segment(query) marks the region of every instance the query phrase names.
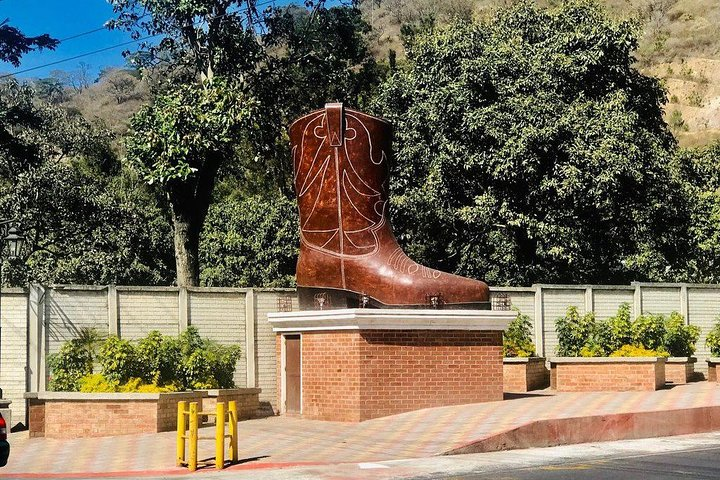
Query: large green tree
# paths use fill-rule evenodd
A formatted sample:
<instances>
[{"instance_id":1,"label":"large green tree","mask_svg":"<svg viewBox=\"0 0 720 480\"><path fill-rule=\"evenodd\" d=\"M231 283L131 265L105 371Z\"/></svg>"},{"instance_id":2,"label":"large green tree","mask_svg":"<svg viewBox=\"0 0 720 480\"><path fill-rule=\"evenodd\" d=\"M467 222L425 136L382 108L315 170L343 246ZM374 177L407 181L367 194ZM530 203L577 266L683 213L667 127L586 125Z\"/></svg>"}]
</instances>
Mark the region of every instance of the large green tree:
<instances>
[{"instance_id":1,"label":"large green tree","mask_svg":"<svg viewBox=\"0 0 720 480\"><path fill-rule=\"evenodd\" d=\"M168 284L171 280L168 252L172 256L168 243L170 230L168 222L157 207L152 196L138 188L131 172L122 172L110 146L112 136L107 130L90 124L77 114L54 105L46 104L35 96L33 89L14 80L0 82L0 217L18 218L28 238L25 261L5 265L6 279L11 284L24 284L30 281L48 283L129 283Z\"/></svg>"},{"instance_id":2,"label":"large green tree","mask_svg":"<svg viewBox=\"0 0 720 480\"><path fill-rule=\"evenodd\" d=\"M166 194L171 208L173 223L177 281L178 285L199 285L199 271L198 251L200 235L211 201L218 171L224 161L233 157L237 146L248 130L254 104L218 78L200 85L186 85L156 96L152 104L143 108L133 117L127 144L127 157L148 184L158 184Z\"/></svg>"},{"instance_id":3,"label":"large green tree","mask_svg":"<svg viewBox=\"0 0 720 480\"><path fill-rule=\"evenodd\" d=\"M168 197L174 220L178 284L199 284L198 243L205 216L213 199L212 191L219 178L248 195L282 192L289 194L291 170L285 127L295 117L332 99L355 101L368 96L379 71L372 60L363 37L367 28L357 9L349 7L324 8L323 1L309 10L304 7L282 7L258 13L254 1L220 0L112 0L118 16L111 26L131 30L135 36L161 35L159 43L146 43L131 57L148 71L158 95L152 107L144 110L133 120L127 155L146 181L160 186ZM237 98L224 97L221 104L209 106L207 92L219 92L217 85ZM256 106L250 119L247 111L232 113L233 104ZM194 136L192 127L209 135L202 138Z\"/></svg>"},{"instance_id":4,"label":"large green tree","mask_svg":"<svg viewBox=\"0 0 720 480\"><path fill-rule=\"evenodd\" d=\"M396 152L392 180L394 222L401 241L416 258L434 266L503 284L529 284L535 282L572 282L617 283L645 279L670 279L682 273L677 264L684 255L687 207L668 166L675 142L661 116L666 95L658 81L635 70L632 53L637 46L635 29L630 22L612 20L596 2L578 0L545 9L527 1L500 11L489 20L407 31L407 66L386 81L375 103L377 111L396 124Z\"/></svg>"}]
</instances>

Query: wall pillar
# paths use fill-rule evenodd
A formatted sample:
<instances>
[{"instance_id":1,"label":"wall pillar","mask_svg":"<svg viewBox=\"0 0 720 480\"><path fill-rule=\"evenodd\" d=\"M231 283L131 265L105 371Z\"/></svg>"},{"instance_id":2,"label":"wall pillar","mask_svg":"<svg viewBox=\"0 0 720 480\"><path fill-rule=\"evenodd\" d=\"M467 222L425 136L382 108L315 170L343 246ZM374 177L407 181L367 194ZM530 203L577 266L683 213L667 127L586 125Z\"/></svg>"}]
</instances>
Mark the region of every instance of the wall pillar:
<instances>
[{"instance_id":1,"label":"wall pillar","mask_svg":"<svg viewBox=\"0 0 720 480\"><path fill-rule=\"evenodd\" d=\"M544 327L543 302L543 294L541 285L536 285L534 305L534 334L535 348L538 356L545 357Z\"/></svg>"},{"instance_id":2,"label":"wall pillar","mask_svg":"<svg viewBox=\"0 0 720 480\"><path fill-rule=\"evenodd\" d=\"M245 303L246 309L245 319L246 323L245 325L246 339L245 344L246 366L246 386L249 388L254 388L257 386L256 375L256 345L255 330L257 317L256 306L256 294L253 289L249 289L246 293L246 299Z\"/></svg>"},{"instance_id":3,"label":"wall pillar","mask_svg":"<svg viewBox=\"0 0 720 480\"><path fill-rule=\"evenodd\" d=\"M186 330L190 324L190 318L189 311L190 307L189 303L189 296L187 287L180 287L178 292L179 296L178 303L178 307L179 333L180 333Z\"/></svg>"},{"instance_id":4,"label":"wall pillar","mask_svg":"<svg viewBox=\"0 0 720 480\"><path fill-rule=\"evenodd\" d=\"M119 320L118 297L117 290L115 285L108 285L107 291L108 297L107 303L108 307L108 331L109 335L119 336L120 333L119 328Z\"/></svg>"}]
</instances>

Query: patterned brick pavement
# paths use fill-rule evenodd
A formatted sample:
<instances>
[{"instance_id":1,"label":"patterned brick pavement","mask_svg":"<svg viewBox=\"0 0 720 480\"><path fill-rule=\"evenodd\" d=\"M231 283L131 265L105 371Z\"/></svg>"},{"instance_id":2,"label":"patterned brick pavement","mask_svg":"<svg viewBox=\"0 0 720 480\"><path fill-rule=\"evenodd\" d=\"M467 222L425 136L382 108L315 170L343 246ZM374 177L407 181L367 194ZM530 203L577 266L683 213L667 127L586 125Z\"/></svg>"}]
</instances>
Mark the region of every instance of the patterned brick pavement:
<instances>
[{"instance_id":1,"label":"patterned brick pavement","mask_svg":"<svg viewBox=\"0 0 720 480\"><path fill-rule=\"evenodd\" d=\"M695 409L700 416L708 416L706 407L720 409L720 384L701 382L653 392L565 393L554 395L547 391L495 402L428 409L353 424L306 420L289 417L275 417L239 422L239 449L244 468L260 468L272 465L360 462L426 457L443 454L483 440L496 438L523 427L532 426L541 421L556 421L570 418L579 425L588 418L604 418L613 415L660 412L649 418L672 419L676 410ZM25 432L10 435L11 453L8 465L0 471L0 476L64 474L73 473L83 474L119 472L163 472L168 474L186 472L174 467L175 433L128 435L100 438L59 440L55 439L29 438ZM201 441L199 458L207 458L214 454L213 441ZM651 430L635 431L634 436L654 436ZM200 435L213 435L213 427L208 427Z\"/></svg>"}]
</instances>

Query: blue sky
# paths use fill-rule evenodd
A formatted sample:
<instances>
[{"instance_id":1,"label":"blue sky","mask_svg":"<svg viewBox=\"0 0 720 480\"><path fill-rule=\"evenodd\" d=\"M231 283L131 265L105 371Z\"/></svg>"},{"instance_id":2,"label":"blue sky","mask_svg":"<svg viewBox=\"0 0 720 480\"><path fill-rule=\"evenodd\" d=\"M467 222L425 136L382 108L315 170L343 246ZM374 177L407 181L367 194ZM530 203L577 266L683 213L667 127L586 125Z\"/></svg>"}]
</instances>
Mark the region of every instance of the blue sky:
<instances>
[{"instance_id":1,"label":"blue sky","mask_svg":"<svg viewBox=\"0 0 720 480\"><path fill-rule=\"evenodd\" d=\"M10 24L20 29L27 35L36 35L48 33L55 38L60 39L101 27L105 22L113 17L112 7L104 0L0 0L0 19L8 18ZM117 31L102 30L89 35L61 43L55 51L32 52L23 57L20 68L16 69L10 64L0 62L0 72L9 73L30 68L125 42L130 40L129 34ZM120 47L109 51L18 75L21 78L47 77L51 71L57 69L74 70L81 61L91 66L95 74L103 67L111 65L125 65L121 53L125 47Z\"/></svg>"}]
</instances>

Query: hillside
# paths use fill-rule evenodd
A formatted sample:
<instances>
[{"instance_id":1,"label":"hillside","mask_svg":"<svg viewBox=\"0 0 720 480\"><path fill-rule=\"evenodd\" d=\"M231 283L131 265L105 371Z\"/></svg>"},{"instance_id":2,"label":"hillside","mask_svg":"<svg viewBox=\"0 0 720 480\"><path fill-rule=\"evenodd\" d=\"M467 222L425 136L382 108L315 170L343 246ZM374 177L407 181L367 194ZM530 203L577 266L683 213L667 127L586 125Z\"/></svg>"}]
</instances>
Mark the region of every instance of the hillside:
<instances>
[{"instance_id":1,"label":"hillside","mask_svg":"<svg viewBox=\"0 0 720 480\"><path fill-rule=\"evenodd\" d=\"M720 0L599 0L617 17L636 19L641 29L640 46L636 54L638 69L663 79L668 91L668 100L665 116L683 146L704 145L720 137L720 29ZM379 57L386 58L390 50L395 50L400 58L404 57L400 38L401 25L432 16L442 23L455 16L481 18L490 14L498 7L509 4L513 0L450 0L439 2L428 0L364 0L361 5L365 18L372 26L371 43L374 53ZM540 2L546 4L556 3L551 0Z\"/></svg>"}]
</instances>

